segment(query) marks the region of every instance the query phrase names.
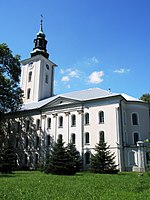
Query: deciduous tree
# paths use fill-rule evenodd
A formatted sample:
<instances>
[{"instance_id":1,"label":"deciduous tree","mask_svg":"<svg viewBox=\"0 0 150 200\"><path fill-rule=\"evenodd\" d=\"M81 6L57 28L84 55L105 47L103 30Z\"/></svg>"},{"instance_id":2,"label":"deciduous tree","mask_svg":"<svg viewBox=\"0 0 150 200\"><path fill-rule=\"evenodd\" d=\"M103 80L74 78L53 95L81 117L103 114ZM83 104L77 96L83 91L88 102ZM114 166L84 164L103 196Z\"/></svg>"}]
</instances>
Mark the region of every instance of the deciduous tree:
<instances>
[{"instance_id":1,"label":"deciduous tree","mask_svg":"<svg viewBox=\"0 0 150 200\"><path fill-rule=\"evenodd\" d=\"M150 94L148 92L147 94L143 94L140 98L140 100L142 100L148 103L150 103Z\"/></svg>"},{"instance_id":2,"label":"deciduous tree","mask_svg":"<svg viewBox=\"0 0 150 200\"><path fill-rule=\"evenodd\" d=\"M3 163L4 166L9 165L10 165L10 160L12 161L13 157L14 159L16 155L12 156L13 150L13 148L10 152L12 145L7 145L12 141L9 141L11 132L9 127L7 126L10 124L8 119L9 118L5 117L7 113L12 113L16 111L21 107L22 101L22 92L19 86L20 76L21 71L20 64L20 56L16 55L17 56L13 56L12 52L8 47L6 44L0 44L0 154L1 164ZM10 172L12 168L6 167L4 168L9 170L7 171ZM3 167L3 165L2 167L1 165L1 170Z\"/></svg>"}]
</instances>

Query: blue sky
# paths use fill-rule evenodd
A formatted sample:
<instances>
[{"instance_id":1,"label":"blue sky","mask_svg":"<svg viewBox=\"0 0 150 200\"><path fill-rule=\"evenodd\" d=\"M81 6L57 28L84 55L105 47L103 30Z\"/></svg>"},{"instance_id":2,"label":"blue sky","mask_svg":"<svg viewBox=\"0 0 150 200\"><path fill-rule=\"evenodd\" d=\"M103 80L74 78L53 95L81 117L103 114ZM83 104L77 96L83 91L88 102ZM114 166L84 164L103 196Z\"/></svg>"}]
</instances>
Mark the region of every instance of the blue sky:
<instances>
[{"instance_id":1,"label":"blue sky","mask_svg":"<svg viewBox=\"0 0 150 200\"><path fill-rule=\"evenodd\" d=\"M48 41L47 50L50 55L50 59L59 66L55 69L55 94L58 94L72 91L98 87L107 90L110 88L112 92L119 93L124 93L138 98L145 93L150 93L150 4L150 0L54 0L24 0L1 0L0 7L0 43L7 43L14 54L19 54L22 60L29 58L34 45L33 41L39 29L40 23L40 15L43 14L43 29Z\"/></svg>"}]
</instances>

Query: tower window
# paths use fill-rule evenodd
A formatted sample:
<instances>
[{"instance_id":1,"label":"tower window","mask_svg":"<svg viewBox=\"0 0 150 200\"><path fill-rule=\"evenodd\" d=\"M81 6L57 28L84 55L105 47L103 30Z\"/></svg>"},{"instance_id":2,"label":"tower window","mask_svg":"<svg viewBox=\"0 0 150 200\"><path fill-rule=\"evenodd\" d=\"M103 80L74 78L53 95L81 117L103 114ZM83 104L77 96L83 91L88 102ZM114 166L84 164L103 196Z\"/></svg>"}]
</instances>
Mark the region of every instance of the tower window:
<instances>
[{"instance_id":1,"label":"tower window","mask_svg":"<svg viewBox=\"0 0 150 200\"><path fill-rule=\"evenodd\" d=\"M27 99L30 99L31 89L29 87L27 90Z\"/></svg>"},{"instance_id":2,"label":"tower window","mask_svg":"<svg viewBox=\"0 0 150 200\"><path fill-rule=\"evenodd\" d=\"M45 83L49 84L48 83L48 75L46 73L45 79Z\"/></svg>"},{"instance_id":3,"label":"tower window","mask_svg":"<svg viewBox=\"0 0 150 200\"><path fill-rule=\"evenodd\" d=\"M32 71L30 71L29 74L28 78L28 82L31 82L32 78Z\"/></svg>"}]
</instances>

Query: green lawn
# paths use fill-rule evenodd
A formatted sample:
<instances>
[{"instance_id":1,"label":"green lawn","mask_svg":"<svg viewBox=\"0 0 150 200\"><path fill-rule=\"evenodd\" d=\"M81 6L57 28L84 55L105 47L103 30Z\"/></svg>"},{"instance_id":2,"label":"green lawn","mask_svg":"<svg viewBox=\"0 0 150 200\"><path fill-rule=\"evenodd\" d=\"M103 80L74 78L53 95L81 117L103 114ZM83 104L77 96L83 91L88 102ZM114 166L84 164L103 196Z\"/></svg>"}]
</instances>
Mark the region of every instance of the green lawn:
<instances>
[{"instance_id":1,"label":"green lawn","mask_svg":"<svg viewBox=\"0 0 150 200\"><path fill-rule=\"evenodd\" d=\"M62 200L122 200L150 200L150 177L146 173L142 176L140 176L136 173L124 173L116 175L108 175L100 174L84 173L78 174L74 176L67 176L47 175L43 173L39 172L17 172L13 174L5 176L0 173L0 200Z\"/></svg>"}]
</instances>

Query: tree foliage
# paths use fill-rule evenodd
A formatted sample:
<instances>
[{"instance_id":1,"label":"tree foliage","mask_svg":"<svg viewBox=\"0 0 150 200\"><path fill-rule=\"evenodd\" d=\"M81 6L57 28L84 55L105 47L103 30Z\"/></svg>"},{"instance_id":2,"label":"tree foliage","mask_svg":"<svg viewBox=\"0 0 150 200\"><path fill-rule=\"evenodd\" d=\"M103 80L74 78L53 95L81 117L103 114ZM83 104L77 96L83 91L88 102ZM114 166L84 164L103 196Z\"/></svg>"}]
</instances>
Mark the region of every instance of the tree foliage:
<instances>
[{"instance_id":1,"label":"tree foliage","mask_svg":"<svg viewBox=\"0 0 150 200\"><path fill-rule=\"evenodd\" d=\"M95 173L112 173L116 172L116 169L117 165L115 165L115 160L114 162L115 157L113 153L110 152L109 147L111 146L106 146L108 145L104 142L99 142L95 147L95 152L97 152L93 155L91 157L90 163L91 171Z\"/></svg>"},{"instance_id":2,"label":"tree foliage","mask_svg":"<svg viewBox=\"0 0 150 200\"><path fill-rule=\"evenodd\" d=\"M78 152L76 150L72 145L69 145L69 147L65 147L61 136L60 136L57 141L52 148L50 155L49 162L46 168L46 173L50 173L60 175L74 175L80 168L80 167L77 161L79 158Z\"/></svg>"},{"instance_id":3,"label":"tree foliage","mask_svg":"<svg viewBox=\"0 0 150 200\"><path fill-rule=\"evenodd\" d=\"M68 153L69 153L73 160L74 166L74 171L76 172L80 172L82 169L83 164L82 159L80 155L79 150L78 152L74 144L72 143L68 143L67 148Z\"/></svg>"},{"instance_id":4,"label":"tree foliage","mask_svg":"<svg viewBox=\"0 0 150 200\"><path fill-rule=\"evenodd\" d=\"M150 103L150 94L148 92L147 94L143 94L140 98L140 100L142 100L148 103Z\"/></svg>"},{"instance_id":5,"label":"tree foliage","mask_svg":"<svg viewBox=\"0 0 150 200\"><path fill-rule=\"evenodd\" d=\"M7 144L4 145L6 146L1 147L0 156L0 172L3 173L12 173L12 171L14 171L16 169L17 165L17 157L15 153L15 150L10 142L9 140Z\"/></svg>"},{"instance_id":6,"label":"tree foliage","mask_svg":"<svg viewBox=\"0 0 150 200\"><path fill-rule=\"evenodd\" d=\"M19 86L20 76L21 71L20 64L20 56L17 55L15 56L12 55L12 51L10 50L6 44L0 44L0 115L2 116L4 113L16 111L20 106L22 103L22 93Z\"/></svg>"},{"instance_id":7,"label":"tree foliage","mask_svg":"<svg viewBox=\"0 0 150 200\"><path fill-rule=\"evenodd\" d=\"M0 44L0 159L1 167L0 167L3 172L11 172L13 168L12 167L14 161L16 156L13 148L10 144L10 133L11 135L9 124L9 119L5 120L5 116L7 113L11 113L17 111L21 107L22 101L22 94L23 94L19 86L20 76L21 72L20 63L20 56L16 55L17 56L13 56L12 52L8 47L6 44Z\"/></svg>"}]
</instances>

